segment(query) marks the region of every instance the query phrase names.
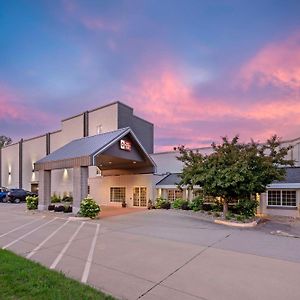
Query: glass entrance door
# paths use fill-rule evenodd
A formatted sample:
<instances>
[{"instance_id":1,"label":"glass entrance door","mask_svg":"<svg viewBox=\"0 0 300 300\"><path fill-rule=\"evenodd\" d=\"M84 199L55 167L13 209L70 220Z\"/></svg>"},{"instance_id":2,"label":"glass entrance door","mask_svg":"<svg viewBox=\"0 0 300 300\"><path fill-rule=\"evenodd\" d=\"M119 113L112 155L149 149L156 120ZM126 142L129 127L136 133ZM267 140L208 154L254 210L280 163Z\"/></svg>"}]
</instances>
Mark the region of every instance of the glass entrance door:
<instances>
[{"instance_id":1,"label":"glass entrance door","mask_svg":"<svg viewBox=\"0 0 300 300\"><path fill-rule=\"evenodd\" d=\"M146 207L147 205L147 188L145 187L134 187L133 190L133 205L135 206Z\"/></svg>"}]
</instances>

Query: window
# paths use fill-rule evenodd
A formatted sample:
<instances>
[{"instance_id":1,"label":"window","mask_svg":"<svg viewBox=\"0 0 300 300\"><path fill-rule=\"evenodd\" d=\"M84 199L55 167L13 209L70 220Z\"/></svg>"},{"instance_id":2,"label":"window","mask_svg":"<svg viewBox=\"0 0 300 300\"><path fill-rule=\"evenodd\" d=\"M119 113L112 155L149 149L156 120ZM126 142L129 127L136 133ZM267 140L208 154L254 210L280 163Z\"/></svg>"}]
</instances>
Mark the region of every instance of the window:
<instances>
[{"instance_id":1,"label":"window","mask_svg":"<svg viewBox=\"0 0 300 300\"><path fill-rule=\"evenodd\" d=\"M182 198L183 198L183 191L178 189L169 189L168 192L168 201L172 201L171 202L175 200L175 199Z\"/></svg>"},{"instance_id":2,"label":"window","mask_svg":"<svg viewBox=\"0 0 300 300\"><path fill-rule=\"evenodd\" d=\"M125 191L126 191L125 187L111 187L110 190L110 202L121 202L125 201Z\"/></svg>"},{"instance_id":3,"label":"window","mask_svg":"<svg viewBox=\"0 0 300 300\"><path fill-rule=\"evenodd\" d=\"M281 206L296 207L296 191L290 190L272 190L268 191L268 205L271 206Z\"/></svg>"}]
</instances>

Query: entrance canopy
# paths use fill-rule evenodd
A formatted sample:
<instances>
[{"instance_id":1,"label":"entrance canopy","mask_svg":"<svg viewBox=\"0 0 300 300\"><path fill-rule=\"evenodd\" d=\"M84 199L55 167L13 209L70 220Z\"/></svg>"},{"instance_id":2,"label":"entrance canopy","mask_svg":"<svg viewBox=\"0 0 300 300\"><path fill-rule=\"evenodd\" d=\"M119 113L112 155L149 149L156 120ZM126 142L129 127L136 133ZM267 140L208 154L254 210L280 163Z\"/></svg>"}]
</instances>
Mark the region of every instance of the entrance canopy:
<instances>
[{"instance_id":1,"label":"entrance canopy","mask_svg":"<svg viewBox=\"0 0 300 300\"><path fill-rule=\"evenodd\" d=\"M75 140L58 149L35 163L35 171L81 167L96 166L102 171L103 175L111 175L139 173L154 173L156 168L155 164L135 135L131 129L129 127L93 136L86 137Z\"/></svg>"}]
</instances>

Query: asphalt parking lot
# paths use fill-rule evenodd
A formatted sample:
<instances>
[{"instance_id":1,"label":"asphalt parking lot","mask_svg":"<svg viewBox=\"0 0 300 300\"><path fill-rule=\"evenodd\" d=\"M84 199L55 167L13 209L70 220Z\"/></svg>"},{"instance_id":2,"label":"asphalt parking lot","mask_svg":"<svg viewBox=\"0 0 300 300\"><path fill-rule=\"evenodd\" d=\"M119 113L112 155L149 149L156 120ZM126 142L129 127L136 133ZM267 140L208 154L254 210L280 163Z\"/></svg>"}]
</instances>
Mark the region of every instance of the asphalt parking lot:
<instances>
[{"instance_id":1,"label":"asphalt parking lot","mask_svg":"<svg viewBox=\"0 0 300 300\"><path fill-rule=\"evenodd\" d=\"M156 210L139 212L92 221L71 221L64 215L58 213L48 214L26 212L25 204L17 205L0 203L0 246L40 263L50 268L61 271L71 277L96 287L121 299L266 299L300 299L300 239L273 235L266 228L260 227L249 230L233 229L207 222L172 211Z\"/></svg>"}]
</instances>

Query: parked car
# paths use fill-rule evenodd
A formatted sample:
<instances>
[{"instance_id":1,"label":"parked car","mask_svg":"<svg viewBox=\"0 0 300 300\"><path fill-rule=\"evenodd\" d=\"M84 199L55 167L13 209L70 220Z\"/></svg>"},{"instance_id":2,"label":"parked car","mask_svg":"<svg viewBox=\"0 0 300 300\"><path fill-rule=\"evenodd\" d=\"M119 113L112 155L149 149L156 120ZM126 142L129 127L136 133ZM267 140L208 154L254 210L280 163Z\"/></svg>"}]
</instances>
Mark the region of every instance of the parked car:
<instances>
[{"instance_id":1,"label":"parked car","mask_svg":"<svg viewBox=\"0 0 300 300\"><path fill-rule=\"evenodd\" d=\"M4 187L0 187L0 202L5 202L6 196L7 198L8 189Z\"/></svg>"},{"instance_id":2,"label":"parked car","mask_svg":"<svg viewBox=\"0 0 300 300\"><path fill-rule=\"evenodd\" d=\"M38 196L38 194L33 192L27 191L23 189L10 189L8 193L7 194L7 200L10 202L16 203L25 202L27 196Z\"/></svg>"}]
</instances>

